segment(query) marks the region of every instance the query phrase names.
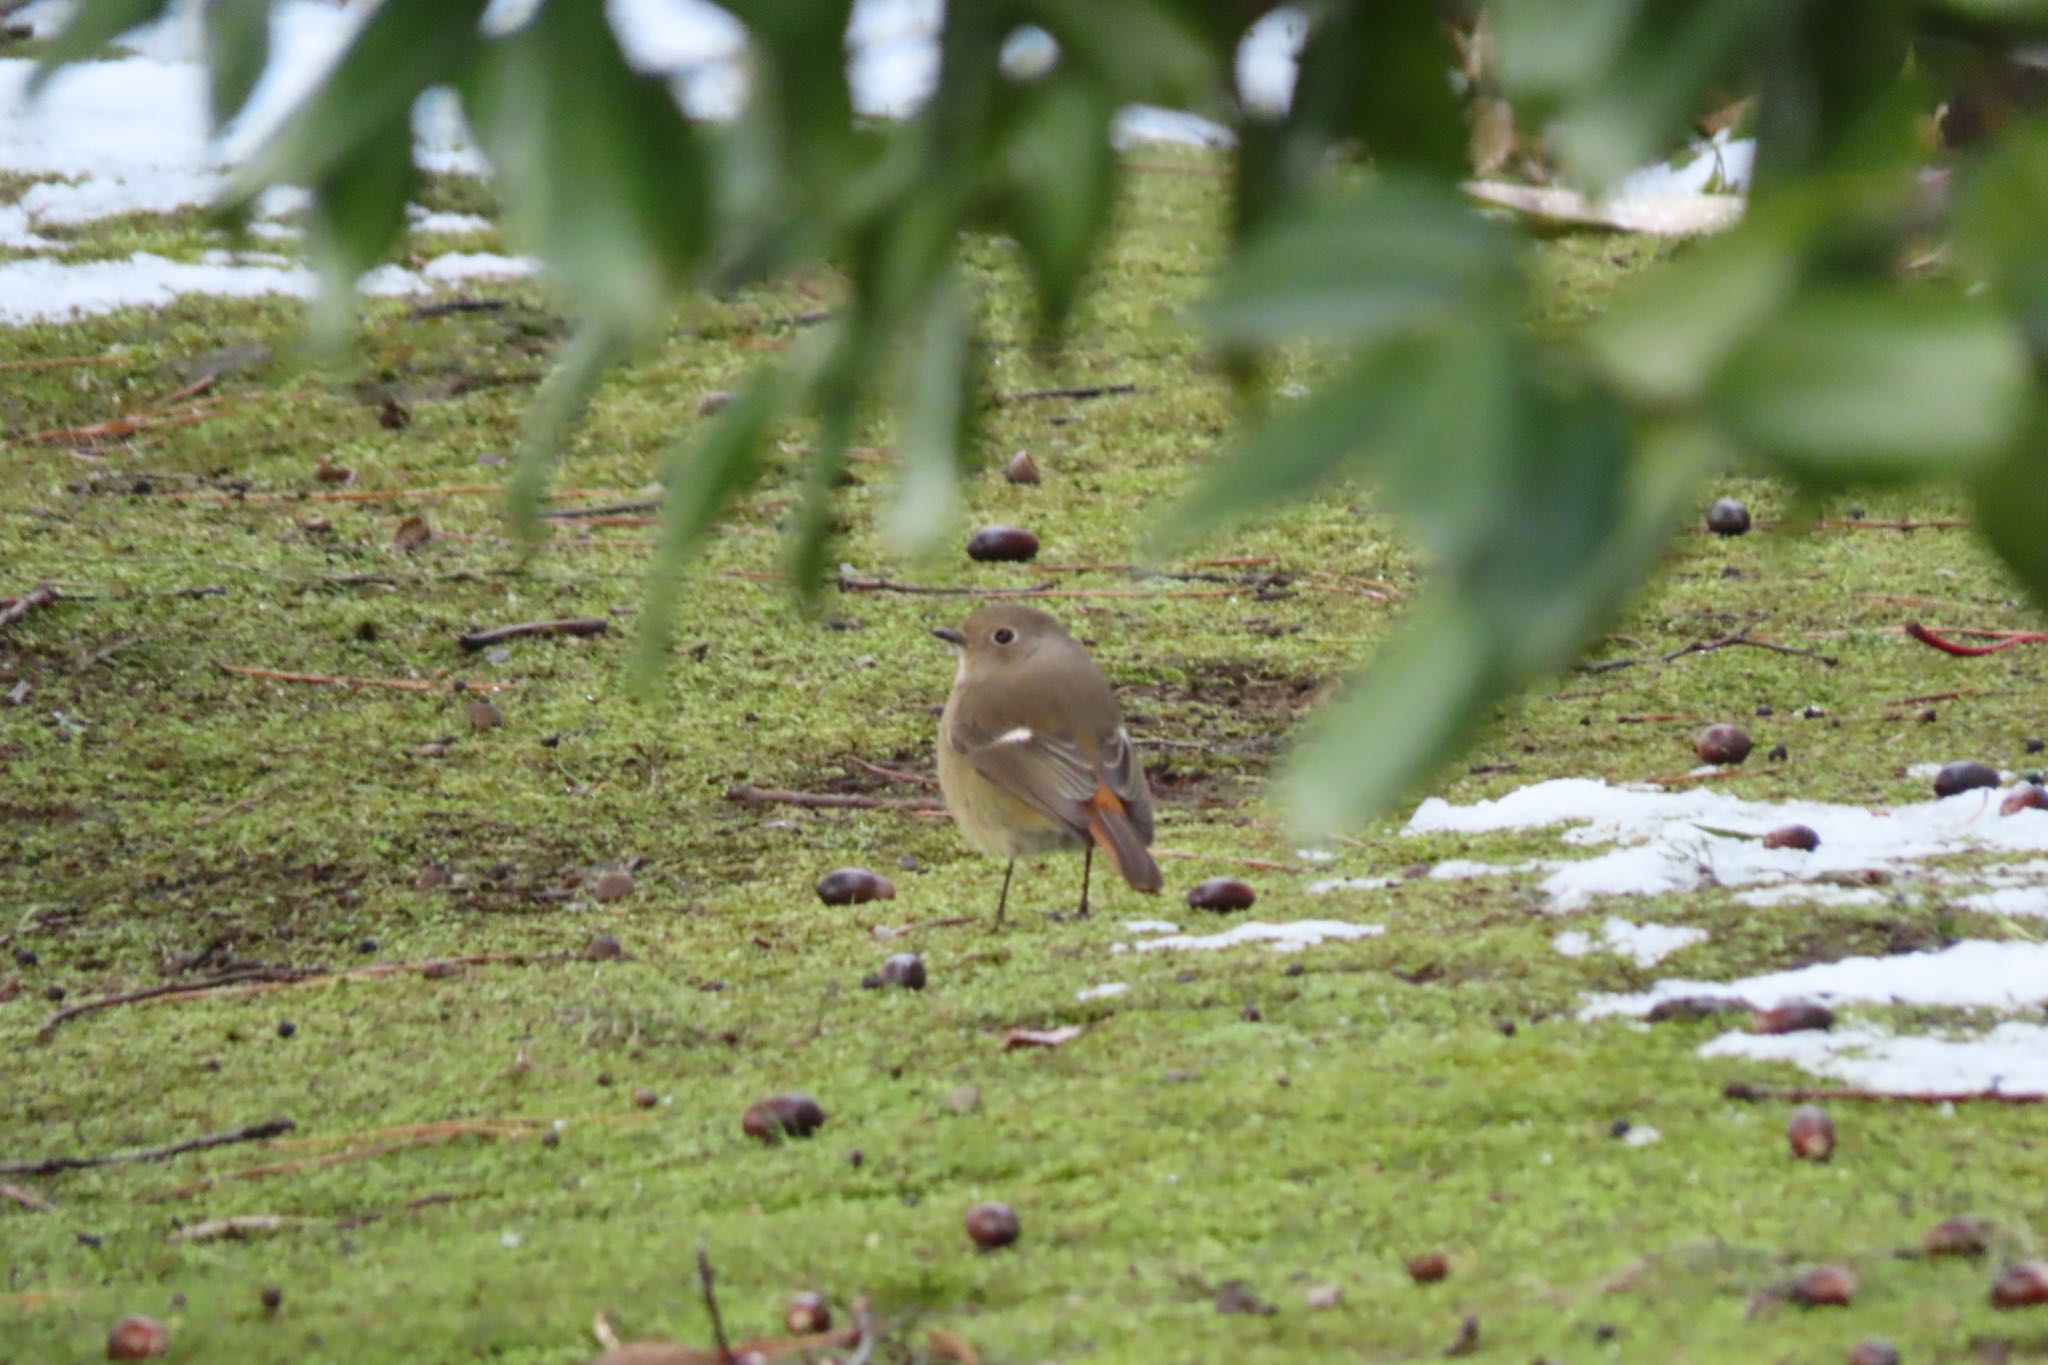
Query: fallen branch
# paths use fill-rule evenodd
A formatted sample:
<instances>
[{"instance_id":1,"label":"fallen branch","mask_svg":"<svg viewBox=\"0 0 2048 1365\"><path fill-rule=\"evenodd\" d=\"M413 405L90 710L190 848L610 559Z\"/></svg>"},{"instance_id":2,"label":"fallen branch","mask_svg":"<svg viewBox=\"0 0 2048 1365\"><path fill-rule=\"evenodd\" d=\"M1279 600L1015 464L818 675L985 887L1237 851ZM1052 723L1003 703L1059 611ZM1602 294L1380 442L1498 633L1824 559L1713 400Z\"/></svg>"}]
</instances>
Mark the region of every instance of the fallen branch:
<instances>
[{"instance_id":1,"label":"fallen branch","mask_svg":"<svg viewBox=\"0 0 2048 1365\"><path fill-rule=\"evenodd\" d=\"M1231 857L1166 848L1155 847L1149 850L1155 858L1197 861L1228 862L1251 869L1299 874L1307 870L1299 865L1265 859L1242 857Z\"/></svg>"},{"instance_id":2,"label":"fallen branch","mask_svg":"<svg viewBox=\"0 0 2048 1365\"><path fill-rule=\"evenodd\" d=\"M1821 1101L1863 1101L1896 1102L1931 1105L1982 1102L2021 1105L2048 1103L2048 1092L2008 1092L1992 1089L1969 1091L1893 1091L1852 1087L1781 1087L1731 1080L1724 1088L1724 1098L1748 1101L1782 1101L1798 1103Z\"/></svg>"},{"instance_id":3,"label":"fallen branch","mask_svg":"<svg viewBox=\"0 0 2048 1365\"><path fill-rule=\"evenodd\" d=\"M636 514L659 510L661 503L658 499L618 502L583 508L565 508L540 512L540 519L554 521L574 521L605 517L621 514ZM644 520L636 518L631 524L647 524Z\"/></svg>"},{"instance_id":4,"label":"fallen branch","mask_svg":"<svg viewBox=\"0 0 2048 1365\"><path fill-rule=\"evenodd\" d=\"M870 762L850 755L846 761L850 764L869 773L902 783L932 787L939 786L939 779L934 775L901 771Z\"/></svg>"},{"instance_id":5,"label":"fallen branch","mask_svg":"<svg viewBox=\"0 0 2048 1365\"><path fill-rule=\"evenodd\" d=\"M734 1359L715 1295L713 1273L705 1244L699 1242L696 1247L696 1262L698 1279L722 1365L732 1365Z\"/></svg>"},{"instance_id":6,"label":"fallen branch","mask_svg":"<svg viewBox=\"0 0 2048 1365\"><path fill-rule=\"evenodd\" d=\"M44 583L16 597L0 600L0 629L4 629L39 608L53 604L61 598L56 588Z\"/></svg>"},{"instance_id":7,"label":"fallen branch","mask_svg":"<svg viewBox=\"0 0 2048 1365\"><path fill-rule=\"evenodd\" d=\"M1061 386L996 394L994 400L998 404L1049 399L1086 399L1131 394L1138 391L1136 383L1121 382L1102 385L1082 386Z\"/></svg>"},{"instance_id":8,"label":"fallen branch","mask_svg":"<svg viewBox=\"0 0 2048 1365\"><path fill-rule=\"evenodd\" d=\"M339 970L321 968L257 967L225 973L196 982L169 983L85 1000L61 1008L48 1017L38 1031L38 1041L47 1041L57 1027L85 1014L134 1003L187 1000L206 997L239 997L307 983L378 979L411 972L430 978L456 974L464 966L509 964L524 965L575 959L578 955L569 953L532 955L503 953L385 963Z\"/></svg>"},{"instance_id":9,"label":"fallen branch","mask_svg":"<svg viewBox=\"0 0 2048 1365\"><path fill-rule=\"evenodd\" d=\"M1712 640L1695 642L1657 656L1630 656L1577 667L1577 671L1589 674L1607 673L1650 662L1669 663L1683 657L1714 652L1727 648L1744 646L1758 648L1791 656L1813 658L1828 668L1839 664L1839 658L1809 649L1788 646L1754 638L1745 630Z\"/></svg>"},{"instance_id":10,"label":"fallen branch","mask_svg":"<svg viewBox=\"0 0 2048 1365\"><path fill-rule=\"evenodd\" d=\"M12 1202L32 1212L48 1212L54 1210L54 1205L32 1192L5 1181L0 1181L0 1199Z\"/></svg>"},{"instance_id":11,"label":"fallen branch","mask_svg":"<svg viewBox=\"0 0 2048 1365\"><path fill-rule=\"evenodd\" d=\"M147 411L81 427L54 429L27 434L16 439L26 443L63 444L95 443L103 439L124 437L146 431L193 424L217 415L226 399L215 399L194 406L186 412L177 414Z\"/></svg>"},{"instance_id":12,"label":"fallen branch","mask_svg":"<svg viewBox=\"0 0 2048 1365\"><path fill-rule=\"evenodd\" d=\"M95 366L117 363L127 357L119 355L99 355L95 356L16 360L0 362L0 372L81 366ZM19 3L0 3L0 17L22 7L34 0L19 0Z\"/></svg>"},{"instance_id":13,"label":"fallen branch","mask_svg":"<svg viewBox=\"0 0 2048 1365\"><path fill-rule=\"evenodd\" d=\"M508 300L484 298L458 298L419 305L409 310L405 316L407 321L422 321L456 314L501 311L510 305Z\"/></svg>"},{"instance_id":14,"label":"fallen branch","mask_svg":"<svg viewBox=\"0 0 2048 1365\"><path fill-rule=\"evenodd\" d=\"M509 682L437 681L401 679L372 679L309 673L299 673L232 664L215 659L214 665L223 672L264 680L319 685L341 686L352 689L375 688L421 693L499 692L513 690L517 685Z\"/></svg>"},{"instance_id":15,"label":"fallen branch","mask_svg":"<svg viewBox=\"0 0 2048 1365\"><path fill-rule=\"evenodd\" d=\"M278 1118L240 1128L204 1135L157 1147L137 1149L90 1157L59 1156L37 1160L0 1163L0 1175L43 1175L116 1164L161 1161L191 1151L270 1138L293 1130L295 1125L289 1118Z\"/></svg>"},{"instance_id":16,"label":"fallen branch","mask_svg":"<svg viewBox=\"0 0 2048 1365\"><path fill-rule=\"evenodd\" d=\"M600 635L608 632L609 622L604 618L570 618L564 619L528 622L468 632L459 637L459 644L464 651L475 652L508 640L538 635L567 635L585 637Z\"/></svg>"},{"instance_id":17,"label":"fallen branch","mask_svg":"<svg viewBox=\"0 0 2048 1365\"><path fill-rule=\"evenodd\" d=\"M746 783L737 783L727 787L727 799L746 805L787 805L810 808L843 809L873 809L909 812L942 812L945 808L941 802L909 799L878 797L858 794L812 793L782 789L762 789Z\"/></svg>"},{"instance_id":18,"label":"fallen branch","mask_svg":"<svg viewBox=\"0 0 2048 1365\"><path fill-rule=\"evenodd\" d=\"M1864 519L1824 519L1814 523L1818 528L1849 530L1891 530L1905 532L1925 528L1954 528L1967 527L1973 524L1969 519L1938 518L1917 520L1879 521Z\"/></svg>"},{"instance_id":19,"label":"fallen branch","mask_svg":"<svg viewBox=\"0 0 2048 1365\"><path fill-rule=\"evenodd\" d=\"M1917 621L1910 621L1903 628L1908 636L1948 654L1964 657L1977 657L1993 654L2018 645L2048 642L2048 633L2033 631L2004 632L1974 631L1968 633L2004 636L1997 643L1980 646L1965 645L1940 636Z\"/></svg>"}]
</instances>

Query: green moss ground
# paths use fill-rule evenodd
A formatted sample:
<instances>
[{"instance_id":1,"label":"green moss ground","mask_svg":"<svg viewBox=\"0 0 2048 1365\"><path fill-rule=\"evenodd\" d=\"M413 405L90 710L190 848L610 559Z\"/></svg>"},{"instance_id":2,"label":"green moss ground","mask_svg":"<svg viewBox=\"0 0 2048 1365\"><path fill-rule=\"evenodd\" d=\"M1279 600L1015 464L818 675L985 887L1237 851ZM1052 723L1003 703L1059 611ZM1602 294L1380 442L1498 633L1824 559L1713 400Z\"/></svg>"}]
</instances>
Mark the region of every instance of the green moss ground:
<instances>
[{"instance_id":1,"label":"green moss ground","mask_svg":"<svg viewBox=\"0 0 2048 1365\"><path fill-rule=\"evenodd\" d=\"M1653 972L1612 957L1563 958L1529 882L1437 883L1310 897L1303 874L1251 871L1267 920L1338 914L1386 925L1385 936L1306 952L1111 955L1133 915L1209 928L1178 892L1247 858L1297 861L1264 779L1312 700L1397 624L1401 608L1335 590L1183 597L1104 573L1059 576L1064 586L1146 590L1058 603L1118 686L1152 756L1170 884L1157 903L1101 883L1095 919L1061 923L1076 871L1064 861L1022 872L1011 927L936 926L884 945L871 928L989 912L1000 875L941 825L889 813L743 809L723 798L729 783L906 795L848 760L924 766L952 662L926 632L962 611L947 598L836 594L807 619L778 585L728 575L779 568L799 446L724 528L685 593L676 656L657 697L636 702L619 685L650 531L573 527L530 564L503 543L498 499L414 492L390 502L233 502L212 489L313 494L318 460L350 469L358 491L491 484L563 324L533 287L477 284L506 309L409 322L403 302L369 304L360 352L338 364L299 353L295 305L217 301L0 333L0 361L118 353L104 366L0 371L0 427L14 435L105 420L173 392L217 348L262 343L274 357L222 377L218 416L83 453L15 440L0 463L0 592L49 580L76 597L0 633L0 689L29 688L0 726L0 1160L110 1151L288 1115L293 1141L26 1180L56 1211L0 1207L0 1362L90 1360L113 1318L147 1311L171 1325L174 1361L577 1361L600 1309L631 1335L707 1341L690 1249L709 1245L736 1335L777 1332L786 1293L866 1294L894 1328L881 1358L909 1359L942 1324L994 1362L1389 1361L1434 1357L1474 1312L1484 1361L1830 1362L1873 1333L1917 1361L2048 1358L2048 1321L1984 1306L1992 1266L1896 1256L1948 1213L1997 1217L2000 1257L2034 1249L2048 1222L2042 1115L2009 1106L1841 1108L1832 1164L1788 1160L1779 1107L1727 1103L1721 1085L1771 1068L1696 1058L1714 1024L1577 1023L1582 993L2038 930L1907 894L1882 907L1747 909L1720 891L1629 904L1628 914L1712 931ZM1658 581L1591 659L1660 653L1742 627L1830 652L1840 665L1741 648L1554 682L1509 708L1432 790L1468 801L1550 776L1680 773L1700 723L1734 717L1790 752L1721 784L1735 793L1882 803L1920 796L1904 765L1967 756L2023 768L2022 740L2048 728L2034 653L1955 661L1902 639L1902 619L2019 628L2036 620L1967 531L1789 533L1781 489L1731 477L1762 525L1745 540L1679 534ZM990 391L1130 381L1134 395L990 404L990 461L1031 450L1045 484L971 483L970 517L1035 527L1049 563L1121 560L1226 438L1233 406L1182 314L1211 266L1223 204L1213 162L1148 153L1097 294L1057 363L1036 358L1010 253L973 248L994 328ZM562 487L641 490L712 390L731 387L832 296L823 281L703 303L655 353L608 383L558 473ZM245 961L340 966L458 954L571 952L615 934L627 959L498 965L107 1010L36 1040L54 986L75 1000ZM1344 490L1201 549L1414 586L1422 569L1365 490ZM198 1178L361 1144L392 1125L511 1116L566 1120L558 1145L475 1137L164 1197ZM1659 250L1579 237L1541 247L1545 328L1570 328ZM925 584L1027 585L1034 568L893 561L878 534L888 466L860 462L838 558ZM1405 838L1396 820L1358 831L1318 873L1371 876L1450 856L1510 860L1555 851L1547 837ZM214 665L503 683L501 728L473 731L462 698L257 682ZM1823 1259L1854 1264L1863 1282L1849 1310L1747 1309L1755 1292ZM831 1115L817 1139L768 1149L741 1136L740 1110L785 1088L812 1091ZM567 614L611 616L613 634L460 653L464 628ZM820 872L853 862L894 876L895 902L827 909L809 891ZM100 246L194 255L207 244L199 220L115 225ZM960 1215L990 1197L1019 1210L1023 1242L977 1255ZM249 1213L308 1220L246 1241L171 1242L179 1225ZM930 964L923 993L862 991L860 976L906 946ZM1961 515L1942 493L1858 497L1870 518ZM1059 1050L1001 1051L1009 1025L1091 1025ZM1237 1278L1279 1311L1220 1316L1212 1286ZM630 863L636 892L596 903L594 873ZM1446 1250L1448 1280L1411 1285L1405 1257ZM391 542L411 514L443 535L408 555ZM1614 1141L1616 1119L1661 1130L1651 1147ZM1342 1284L1342 1308L1308 1310L1307 1287ZM412 414L401 431L378 423L387 395ZM944 1098L972 1083L980 1109L955 1115ZM1131 990L1081 1004L1075 991L1109 980Z\"/></svg>"}]
</instances>

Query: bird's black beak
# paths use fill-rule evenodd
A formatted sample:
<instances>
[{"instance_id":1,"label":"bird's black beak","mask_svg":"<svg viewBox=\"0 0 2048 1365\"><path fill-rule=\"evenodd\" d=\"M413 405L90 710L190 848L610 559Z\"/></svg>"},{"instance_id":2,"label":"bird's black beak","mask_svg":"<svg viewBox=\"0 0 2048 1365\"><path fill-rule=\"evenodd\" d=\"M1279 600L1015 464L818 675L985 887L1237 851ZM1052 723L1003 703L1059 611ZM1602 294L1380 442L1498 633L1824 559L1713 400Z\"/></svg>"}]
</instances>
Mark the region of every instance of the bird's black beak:
<instances>
[{"instance_id":1,"label":"bird's black beak","mask_svg":"<svg viewBox=\"0 0 2048 1365\"><path fill-rule=\"evenodd\" d=\"M950 627L933 628L931 633L936 637L953 645L964 647L966 641L963 632L958 629Z\"/></svg>"}]
</instances>

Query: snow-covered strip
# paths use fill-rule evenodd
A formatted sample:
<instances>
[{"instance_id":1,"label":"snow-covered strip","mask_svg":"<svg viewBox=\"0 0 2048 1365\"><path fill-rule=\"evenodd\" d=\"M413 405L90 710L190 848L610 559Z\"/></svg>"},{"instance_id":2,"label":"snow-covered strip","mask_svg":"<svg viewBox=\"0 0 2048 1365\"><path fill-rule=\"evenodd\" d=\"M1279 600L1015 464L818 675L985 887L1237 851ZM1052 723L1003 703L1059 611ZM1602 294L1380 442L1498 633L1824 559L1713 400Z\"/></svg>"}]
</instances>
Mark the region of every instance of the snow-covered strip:
<instances>
[{"instance_id":1,"label":"snow-covered strip","mask_svg":"<svg viewBox=\"0 0 2048 1365\"><path fill-rule=\"evenodd\" d=\"M2031 1022L2007 1021L1978 1037L1937 1037L1898 1035L1873 1024L1858 1024L1827 1031L1808 1031L1777 1035L1726 1033L1700 1048L1705 1057L1737 1057L1795 1064L1813 1073L1874 1089L1921 1092L1998 1090L2033 1093L2048 1091L2048 1028Z\"/></svg>"},{"instance_id":2,"label":"snow-covered strip","mask_svg":"<svg viewBox=\"0 0 2048 1365\"><path fill-rule=\"evenodd\" d=\"M1138 952L1174 950L1206 951L1222 949L1255 943L1264 943L1276 952L1292 952L1327 941L1357 939L1381 935L1384 926L1325 920L1302 920L1285 923L1244 922L1229 930L1209 935L1175 935L1147 940L1134 946Z\"/></svg>"},{"instance_id":3,"label":"snow-covered strip","mask_svg":"<svg viewBox=\"0 0 2048 1365\"><path fill-rule=\"evenodd\" d=\"M1997 792L1971 791L1947 798L1883 809L1810 802L1761 803L1707 790L1640 790L1609 785L1596 779L1560 779L1527 786L1495 800L1457 807L1437 797L1422 802L1406 825L1409 834L1472 833L1568 826L1559 837L1565 845L1611 847L1595 857L1559 865L1540 885L1555 910L1575 910L1602 896L1680 892L1713 885L1748 887L1904 868L1933 857L1977 852L2037 854L2048 850L2048 812L2028 810L2009 817L1998 815ZM1811 826L1820 836L1817 849L1764 848L1760 835L1791 822Z\"/></svg>"},{"instance_id":4,"label":"snow-covered strip","mask_svg":"<svg viewBox=\"0 0 2048 1365\"><path fill-rule=\"evenodd\" d=\"M1125 921L1122 926L1126 931L1134 933L1174 933L1178 931L1178 925L1168 921L1152 919L1135 919Z\"/></svg>"},{"instance_id":5,"label":"snow-covered strip","mask_svg":"<svg viewBox=\"0 0 2048 1365\"><path fill-rule=\"evenodd\" d=\"M1672 953L1707 940L1707 930L1691 927L1648 923L1638 924L1616 917L1608 917L1596 934L1575 930L1559 933L1553 940L1553 947L1562 955L1576 957L1603 951L1630 958L1639 967L1653 966Z\"/></svg>"},{"instance_id":6,"label":"snow-covered strip","mask_svg":"<svg viewBox=\"0 0 2048 1365\"><path fill-rule=\"evenodd\" d=\"M490 219L479 215L448 212L428 212L415 206L409 212L409 225L412 232L424 234L470 235L494 231L497 225Z\"/></svg>"},{"instance_id":7,"label":"snow-covered strip","mask_svg":"<svg viewBox=\"0 0 2048 1365\"><path fill-rule=\"evenodd\" d=\"M1083 1002L1116 996L1127 992L1130 988L1127 983L1117 982L1106 982L1076 991L1075 1000Z\"/></svg>"},{"instance_id":8,"label":"snow-covered strip","mask_svg":"<svg viewBox=\"0 0 2048 1365\"><path fill-rule=\"evenodd\" d=\"M1732 981L1663 980L1644 993L1592 996L1579 1013L1583 1019L1617 1014L1639 1016L1663 1001L1693 996L1739 997L1762 1009L1793 999L1964 1007L2014 1008L2048 1003L2048 943L1967 940L1938 951L1879 957L1861 956Z\"/></svg>"},{"instance_id":9,"label":"snow-covered strip","mask_svg":"<svg viewBox=\"0 0 2048 1365\"><path fill-rule=\"evenodd\" d=\"M1379 876L1323 878L1309 883L1305 889L1309 894L1320 895L1346 890L1369 890L1382 889L1400 884L1405 878L1398 875L1383 875Z\"/></svg>"}]
</instances>

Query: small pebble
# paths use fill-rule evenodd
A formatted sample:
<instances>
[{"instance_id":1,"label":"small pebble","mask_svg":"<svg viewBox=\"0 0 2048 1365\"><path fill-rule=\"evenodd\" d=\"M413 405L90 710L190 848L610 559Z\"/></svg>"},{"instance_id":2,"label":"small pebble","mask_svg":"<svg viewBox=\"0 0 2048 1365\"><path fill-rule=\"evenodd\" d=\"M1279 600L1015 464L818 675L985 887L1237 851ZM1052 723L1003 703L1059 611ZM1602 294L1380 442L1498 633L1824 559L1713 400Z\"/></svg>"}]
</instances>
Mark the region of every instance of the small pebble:
<instances>
[{"instance_id":1,"label":"small pebble","mask_svg":"<svg viewBox=\"0 0 2048 1365\"><path fill-rule=\"evenodd\" d=\"M592 936L583 952L584 960L595 961L612 961L622 959L624 955L621 943L615 936L601 933Z\"/></svg>"},{"instance_id":2,"label":"small pebble","mask_svg":"<svg viewBox=\"0 0 2048 1365\"><path fill-rule=\"evenodd\" d=\"M1312 1310L1330 1310L1342 1305L1344 1294L1342 1287L1333 1283L1311 1287L1305 1294L1305 1305Z\"/></svg>"},{"instance_id":3,"label":"small pebble","mask_svg":"<svg viewBox=\"0 0 2048 1365\"><path fill-rule=\"evenodd\" d=\"M297 1032L295 1022L289 1019L283 1019L276 1025L276 1032L280 1038L290 1038Z\"/></svg>"},{"instance_id":4,"label":"small pebble","mask_svg":"<svg viewBox=\"0 0 2048 1365\"><path fill-rule=\"evenodd\" d=\"M281 1305L283 1298L282 1290L276 1285L266 1285L261 1288L259 1295L259 1300L265 1311L275 1313Z\"/></svg>"},{"instance_id":5,"label":"small pebble","mask_svg":"<svg viewBox=\"0 0 2048 1365\"><path fill-rule=\"evenodd\" d=\"M25 947L14 949L14 960L17 965L25 968L38 965L39 957L34 951Z\"/></svg>"},{"instance_id":6,"label":"small pebble","mask_svg":"<svg viewBox=\"0 0 2048 1365\"><path fill-rule=\"evenodd\" d=\"M1846 1365L1900 1365L1900 1355L1893 1345L1885 1338L1871 1337L1863 1340L1851 1348L1846 1358Z\"/></svg>"},{"instance_id":7,"label":"small pebble","mask_svg":"<svg viewBox=\"0 0 2048 1365\"><path fill-rule=\"evenodd\" d=\"M636 889L636 882L632 875L622 870L613 869L604 872L597 877L592 889L593 897L600 901L613 901L632 895Z\"/></svg>"},{"instance_id":8,"label":"small pebble","mask_svg":"<svg viewBox=\"0 0 2048 1365\"><path fill-rule=\"evenodd\" d=\"M706 417L713 416L723 411L735 401L735 395L729 391L716 390L705 393L699 400L698 415Z\"/></svg>"},{"instance_id":9,"label":"small pebble","mask_svg":"<svg viewBox=\"0 0 2048 1365\"><path fill-rule=\"evenodd\" d=\"M943 1106L948 1112L958 1116L965 1116L973 1114L980 1109L982 1094L980 1089L977 1085L968 1084L956 1087L947 1093L942 1102Z\"/></svg>"},{"instance_id":10,"label":"small pebble","mask_svg":"<svg viewBox=\"0 0 2048 1365\"><path fill-rule=\"evenodd\" d=\"M653 1090L645 1088L637 1088L632 1094L632 1102L635 1107L642 1109L652 1109L658 1104L659 1100L657 1095Z\"/></svg>"},{"instance_id":11,"label":"small pebble","mask_svg":"<svg viewBox=\"0 0 2048 1365\"><path fill-rule=\"evenodd\" d=\"M502 725L504 717L501 711L494 703L484 697L475 697L468 702L467 713L472 729L478 732L488 731Z\"/></svg>"},{"instance_id":12,"label":"small pebble","mask_svg":"<svg viewBox=\"0 0 2048 1365\"><path fill-rule=\"evenodd\" d=\"M1038 467L1028 451L1019 449L1004 466L1004 477L1010 483L1016 485L1037 485L1041 483L1041 475Z\"/></svg>"},{"instance_id":13,"label":"small pebble","mask_svg":"<svg viewBox=\"0 0 2048 1365\"><path fill-rule=\"evenodd\" d=\"M53 1003L63 1001L66 996L66 989L57 985L52 985L45 988L43 993L45 999Z\"/></svg>"},{"instance_id":14,"label":"small pebble","mask_svg":"<svg viewBox=\"0 0 2048 1365\"><path fill-rule=\"evenodd\" d=\"M1256 1006L1248 1004L1240 1010L1240 1019L1245 1022L1260 1022L1262 1018L1262 1013Z\"/></svg>"},{"instance_id":15,"label":"small pebble","mask_svg":"<svg viewBox=\"0 0 2048 1365\"><path fill-rule=\"evenodd\" d=\"M1782 743L1773 745L1766 753L1766 760L1772 762L1785 762L1789 756L1789 751L1786 745Z\"/></svg>"}]
</instances>

